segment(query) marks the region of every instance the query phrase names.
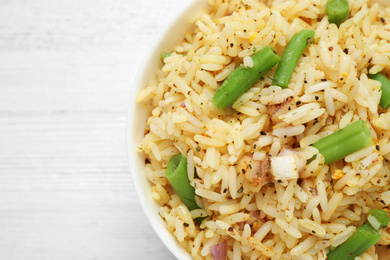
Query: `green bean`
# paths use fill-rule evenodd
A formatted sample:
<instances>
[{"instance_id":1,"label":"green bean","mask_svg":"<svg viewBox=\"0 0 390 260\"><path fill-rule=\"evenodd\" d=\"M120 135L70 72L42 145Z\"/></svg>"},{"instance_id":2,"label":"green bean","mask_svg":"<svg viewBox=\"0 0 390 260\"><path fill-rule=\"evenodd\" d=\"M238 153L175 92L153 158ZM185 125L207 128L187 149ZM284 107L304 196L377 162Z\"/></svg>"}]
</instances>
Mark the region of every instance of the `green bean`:
<instances>
[{"instance_id":1,"label":"green bean","mask_svg":"<svg viewBox=\"0 0 390 260\"><path fill-rule=\"evenodd\" d=\"M179 196L182 201L187 207L190 211L196 209L201 208L196 204L195 199L195 191L194 187L190 185L190 183L187 172L187 160L185 156L180 153L169 160L166 171L166 176L169 181L171 185Z\"/></svg>"},{"instance_id":2,"label":"green bean","mask_svg":"<svg viewBox=\"0 0 390 260\"><path fill-rule=\"evenodd\" d=\"M249 68L242 67L242 65L235 69L222 84L218 90L215 94L212 99L214 106L220 109L223 109L232 104L236 100L243 94L275 65L279 62L280 58L277 54L275 54L272 48L267 46L255 54L251 56L254 63L253 67Z\"/></svg>"},{"instance_id":3,"label":"green bean","mask_svg":"<svg viewBox=\"0 0 390 260\"><path fill-rule=\"evenodd\" d=\"M172 55L172 53L163 51L162 53L161 51L161 59L164 64L165 64L164 59ZM185 54L180 54L178 55L187 56L186 54Z\"/></svg>"},{"instance_id":4,"label":"green bean","mask_svg":"<svg viewBox=\"0 0 390 260\"><path fill-rule=\"evenodd\" d=\"M367 217L368 222L357 228L356 232L342 244L338 246L334 249L329 252L327 256L329 260L352 260L363 253L378 242L381 236L379 229L387 226L389 222L389 217L386 211L379 209L372 209L368 212Z\"/></svg>"},{"instance_id":5,"label":"green bean","mask_svg":"<svg viewBox=\"0 0 390 260\"><path fill-rule=\"evenodd\" d=\"M313 146L318 149L320 153L324 156L325 160L325 164L331 163L343 158L348 155L366 147L372 144L372 140L371 136L370 131L367 124L364 120L359 120L332 134L317 141Z\"/></svg>"},{"instance_id":6,"label":"green bean","mask_svg":"<svg viewBox=\"0 0 390 260\"><path fill-rule=\"evenodd\" d=\"M383 74L379 73L375 74L370 74L369 77L370 78L378 81L381 82L382 86L381 87L382 92L380 100L380 105L384 108L388 108L390 105L390 80L386 78Z\"/></svg>"},{"instance_id":7,"label":"green bean","mask_svg":"<svg viewBox=\"0 0 390 260\"><path fill-rule=\"evenodd\" d=\"M348 18L349 14L349 2L346 0L328 0L326 6L326 13L328 17L328 21L337 25L338 26Z\"/></svg>"},{"instance_id":8,"label":"green bean","mask_svg":"<svg viewBox=\"0 0 390 260\"><path fill-rule=\"evenodd\" d=\"M371 209L368 213L367 219L372 226L376 229L378 230L378 229L386 227L389 223L389 219L390 220L388 215L387 212L381 209Z\"/></svg>"},{"instance_id":9,"label":"green bean","mask_svg":"<svg viewBox=\"0 0 390 260\"><path fill-rule=\"evenodd\" d=\"M376 244L380 239L381 236L379 230L375 230L369 223L366 223L361 226L357 228L355 233L350 237L342 244L338 246L327 254L327 260L354 260L356 256L360 255L366 251L372 246Z\"/></svg>"},{"instance_id":10,"label":"green bean","mask_svg":"<svg viewBox=\"0 0 390 260\"><path fill-rule=\"evenodd\" d=\"M314 41L315 32L313 30L305 29L294 35L288 44L282 56L280 63L279 63L273 79L273 84L285 88L287 87L291 78L293 72L296 67L299 60L307 46Z\"/></svg>"},{"instance_id":11,"label":"green bean","mask_svg":"<svg viewBox=\"0 0 390 260\"><path fill-rule=\"evenodd\" d=\"M168 52L163 51L162 53L161 51L161 58L163 63L165 64L164 59L170 56L171 54L172 53Z\"/></svg>"},{"instance_id":12,"label":"green bean","mask_svg":"<svg viewBox=\"0 0 390 260\"><path fill-rule=\"evenodd\" d=\"M178 195L185 206L190 210L200 209L195 200L195 190L193 186L191 186L188 176L187 167L187 160L185 156L181 153L171 158L167 165L166 176L169 181L171 185ZM208 216L199 217L194 219L197 224L201 224L201 222Z\"/></svg>"}]
</instances>

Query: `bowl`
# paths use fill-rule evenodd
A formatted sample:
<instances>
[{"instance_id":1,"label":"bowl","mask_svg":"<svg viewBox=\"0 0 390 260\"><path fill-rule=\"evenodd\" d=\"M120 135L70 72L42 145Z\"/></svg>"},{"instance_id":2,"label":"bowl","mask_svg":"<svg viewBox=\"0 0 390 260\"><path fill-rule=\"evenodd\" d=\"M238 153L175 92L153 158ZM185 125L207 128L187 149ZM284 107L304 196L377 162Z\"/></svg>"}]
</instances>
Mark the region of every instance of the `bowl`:
<instances>
[{"instance_id":1,"label":"bowl","mask_svg":"<svg viewBox=\"0 0 390 260\"><path fill-rule=\"evenodd\" d=\"M134 185L141 205L152 227L161 240L175 257L182 260L193 259L190 254L181 247L174 236L166 229L166 224L158 213L159 205L152 199L151 186L144 174L144 170L145 164L143 154L137 152L137 147L140 143L144 135L145 123L148 115L145 109L140 105L135 102L136 96L139 91L146 86L150 78L151 71L155 71L162 66L161 55L161 51L171 50L182 41L186 31L192 28L189 19L199 11L207 8L208 4L206 0L191 0L167 25L157 38L146 55L140 67L131 91L131 95L129 103L127 125L127 141L129 165Z\"/></svg>"},{"instance_id":2,"label":"bowl","mask_svg":"<svg viewBox=\"0 0 390 260\"><path fill-rule=\"evenodd\" d=\"M160 54L162 51L171 50L175 46L180 43L186 31L190 29L191 25L188 21L194 14L207 6L207 0L192 0L169 24L162 32L150 50L140 68L139 72L132 90L130 102L127 128L129 157L130 167L134 183L143 209L150 223L155 231L162 241L177 259L193 259L188 252L183 248L179 244L174 236L167 230L165 221L158 214L159 205L153 200L151 192L151 186L148 181L144 176L144 158L142 154L137 153L137 147L143 138L145 122L148 116L146 111L140 106L135 103L135 99L136 95L142 88L146 86L152 72L162 65ZM382 5L389 5L388 0L375 0Z\"/></svg>"}]
</instances>

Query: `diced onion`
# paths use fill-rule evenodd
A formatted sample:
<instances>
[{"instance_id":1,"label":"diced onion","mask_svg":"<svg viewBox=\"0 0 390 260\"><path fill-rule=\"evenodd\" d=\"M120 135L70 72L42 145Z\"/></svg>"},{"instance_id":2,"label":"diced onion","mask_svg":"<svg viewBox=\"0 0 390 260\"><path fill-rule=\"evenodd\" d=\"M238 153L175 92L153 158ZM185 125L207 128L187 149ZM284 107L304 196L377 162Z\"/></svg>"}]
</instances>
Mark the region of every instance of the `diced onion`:
<instances>
[{"instance_id":1,"label":"diced onion","mask_svg":"<svg viewBox=\"0 0 390 260\"><path fill-rule=\"evenodd\" d=\"M227 256L227 245L226 241L222 241L222 242L216 244L211 247L211 256L212 256L214 260L226 260Z\"/></svg>"}]
</instances>

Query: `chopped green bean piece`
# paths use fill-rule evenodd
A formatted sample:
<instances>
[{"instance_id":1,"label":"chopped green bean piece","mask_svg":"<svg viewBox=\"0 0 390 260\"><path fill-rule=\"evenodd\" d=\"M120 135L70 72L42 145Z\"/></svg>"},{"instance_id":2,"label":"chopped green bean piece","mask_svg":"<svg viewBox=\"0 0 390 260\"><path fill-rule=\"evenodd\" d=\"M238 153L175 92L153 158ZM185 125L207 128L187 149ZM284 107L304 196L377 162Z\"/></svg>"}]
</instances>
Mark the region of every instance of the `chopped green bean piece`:
<instances>
[{"instance_id":1,"label":"chopped green bean piece","mask_svg":"<svg viewBox=\"0 0 390 260\"><path fill-rule=\"evenodd\" d=\"M166 176L172 186L182 201L187 207L190 211L196 209L201 208L196 204L195 199L195 191L194 187L190 185L190 183L187 172L187 160L185 156L181 154L181 153L171 158L167 165Z\"/></svg>"},{"instance_id":2,"label":"chopped green bean piece","mask_svg":"<svg viewBox=\"0 0 390 260\"><path fill-rule=\"evenodd\" d=\"M320 153L324 156L325 160L325 164L331 163L341 159L350 154L367 147L372 144L372 140L371 136L370 131L367 124L364 120L359 120L336 132L328 136L321 139L312 145L318 149Z\"/></svg>"},{"instance_id":3,"label":"chopped green bean piece","mask_svg":"<svg viewBox=\"0 0 390 260\"><path fill-rule=\"evenodd\" d=\"M161 58L163 63L165 64L164 59L172 55L174 53L166 52L161 52ZM184 54L179 54L177 55L182 55L184 57L188 55L186 54L182 53Z\"/></svg>"},{"instance_id":4,"label":"chopped green bean piece","mask_svg":"<svg viewBox=\"0 0 390 260\"><path fill-rule=\"evenodd\" d=\"M163 63L165 64L164 59L170 56L172 54L169 52L163 52L165 51L161 52L161 58Z\"/></svg>"},{"instance_id":5,"label":"chopped green bean piece","mask_svg":"<svg viewBox=\"0 0 390 260\"><path fill-rule=\"evenodd\" d=\"M379 81L382 85L381 88L382 92L380 100L380 105L384 108L388 108L390 105L390 80L386 78L383 74L379 73L375 74L371 74L370 73L369 78Z\"/></svg>"},{"instance_id":6,"label":"chopped green bean piece","mask_svg":"<svg viewBox=\"0 0 390 260\"><path fill-rule=\"evenodd\" d=\"M232 104L236 100L243 94L275 65L279 62L280 58L277 54L275 54L272 48L267 46L255 54L251 56L254 63L253 67L247 68L240 66L234 70L222 84L218 90L215 94L212 99L213 104L219 109L223 109Z\"/></svg>"},{"instance_id":7,"label":"chopped green bean piece","mask_svg":"<svg viewBox=\"0 0 390 260\"><path fill-rule=\"evenodd\" d=\"M374 245L379 241L381 236L379 231L374 229L369 223L366 223L356 229L356 232L343 243L332 250L327 254L327 260L354 260L358 256L367 251L370 247Z\"/></svg>"},{"instance_id":8,"label":"chopped green bean piece","mask_svg":"<svg viewBox=\"0 0 390 260\"><path fill-rule=\"evenodd\" d=\"M388 215L387 212L381 209L371 209L368 213L367 219L370 224L377 230L379 229L387 226L390 220Z\"/></svg>"},{"instance_id":9,"label":"chopped green bean piece","mask_svg":"<svg viewBox=\"0 0 390 260\"><path fill-rule=\"evenodd\" d=\"M188 176L187 169L187 160L185 156L181 153L171 158L167 165L166 176L169 181L171 185L187 208L191 211L196 209L200 209L195 200L195 190L193 186L191 186ZM199 225L207 216L203 217L199 217L193 220Z\"/></svg>"},{"instance_id":10,"label":"chopped green bean piece","mask_svg":"<svg viewBox=\"0 0 390 260\"><path fill-rule=\"evenodd\" d=\"M296 67L299 60L307 46L314 41L315 32L313 30L305 29L294 35L288 44L282 56L280 63L279 63L273 79L273 84L285 88L287 87L291 78L292 74Z\"/></svg>"},{"instance_id":11,"label":"chopped green bean piece","mask_svg":"<svg viewBox=\"0 0 390 260\"><path fill-rule=\"evenodd\" d=\"M329 22L332 23L336 24L338 26L348 18L349 14L349 2L346 0L328 0L326 6L326 13L328 17Z\"/></svg>"}]
</instances>

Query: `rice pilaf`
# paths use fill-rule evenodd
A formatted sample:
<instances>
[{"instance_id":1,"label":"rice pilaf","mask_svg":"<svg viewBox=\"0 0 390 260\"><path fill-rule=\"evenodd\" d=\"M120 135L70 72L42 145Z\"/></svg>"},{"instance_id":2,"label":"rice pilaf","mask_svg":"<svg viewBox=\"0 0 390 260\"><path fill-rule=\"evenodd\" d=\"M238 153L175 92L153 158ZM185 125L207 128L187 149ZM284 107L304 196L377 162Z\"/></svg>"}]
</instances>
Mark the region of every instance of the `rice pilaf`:
<instances>
[{"instance_id":1,"label":"rice pilaf","mask_svg":"<svg viewBox=\"0 0 390 260\"><path fill-rule=\"evenodd\" d=\"M342 244L356 232L357 228L367 222L367 214L370 209L384 209L387 213L390 203L390 173L389 169L390 151L390 111L379 106L382 92L380 82L369 78L369 74L390 73L390 7L385 8L370 0L349 0L349 18L338 26L329 22L325 10L326 0L271 0L267 1L247 0L209 0L209 12L200 12L190 21L196 28L186 33L181 44L173 48L149 84L138 93L137 102L143 103L150 113L139 151L145 154L145 176L150 181L153 197L160 206L159 214L167 222L167 228L194 259L219 259L213 251L226 250L227 259L327 259L328 252ZM253 68L252 55L269 45L277 54L282 55L292 37L303 29L315 30L315 40L304 50L286 89L273 84L276 65L230 106L224 109L217 109L212 102L213 96L226 78L238 67ZM344 158L328 164L313 143L360 120L367 124L373 144L348 155ZM165 176L169 159L180 153L186 157L188 178L195 191L195 199L200 209L188 210ZM382 259L379 245L390 245L390 229L386 227L380 230L381 237L376 246L370 248L356 259ZM291 158L296 168L297 177L284 178L275 174L278 161L283 156ZM259 171L267 172L269 168L272 174L259 176ZM193 219L207 217L199 224Z\"/></svg>"}]
</instances>

